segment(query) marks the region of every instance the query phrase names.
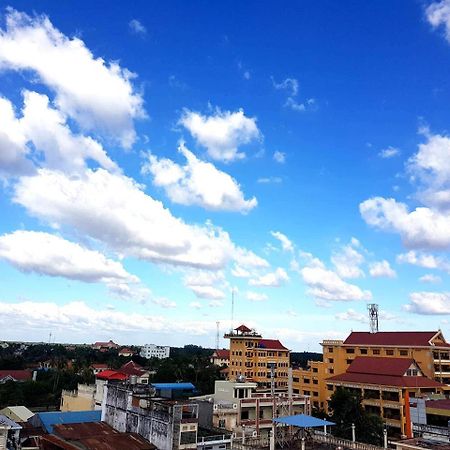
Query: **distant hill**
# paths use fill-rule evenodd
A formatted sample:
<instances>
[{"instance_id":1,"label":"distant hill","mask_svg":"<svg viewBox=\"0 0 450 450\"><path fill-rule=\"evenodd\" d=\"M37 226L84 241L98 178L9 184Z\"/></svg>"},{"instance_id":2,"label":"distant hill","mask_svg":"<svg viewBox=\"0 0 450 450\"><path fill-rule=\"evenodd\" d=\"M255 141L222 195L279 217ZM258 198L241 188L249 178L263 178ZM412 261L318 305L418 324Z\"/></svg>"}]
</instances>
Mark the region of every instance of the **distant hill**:
<instances>
[{"instance_id":1,"label":"distant hill","mask_svg":"<svg viewBox=\"0 0 450 450\"><path fill-rule=\"evenodd\" d=\"M323 358L321 353L311 352L292 352L291 355L291 363L294 367L298 366L306 369L308 361L322 361Z\"/></svg>"}]
</instances>

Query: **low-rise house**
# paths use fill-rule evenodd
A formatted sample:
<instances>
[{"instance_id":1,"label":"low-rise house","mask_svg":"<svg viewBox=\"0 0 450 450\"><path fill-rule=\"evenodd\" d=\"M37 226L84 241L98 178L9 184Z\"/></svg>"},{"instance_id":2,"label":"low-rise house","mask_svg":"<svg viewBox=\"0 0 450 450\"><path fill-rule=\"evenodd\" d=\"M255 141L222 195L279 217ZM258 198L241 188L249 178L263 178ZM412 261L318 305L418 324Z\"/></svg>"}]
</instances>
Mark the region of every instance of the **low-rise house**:
<instances>
[{"instance_id":1,"label":"low-rise house","mask_svg":"<svg viewBox=\"0 0 450 450\"><path fill-rule=\"evenodd\" d=\"M147 344L142 347L141 346L140 356L148 359L153 358L164 359L169 357L170 355L170 347L168 346L160 346L153 344Z\"/></svg>"},{"instance_id":2,"label":"low-rise house","mask_svg":"<svg viewBox=\"0 0 450 450\"><path fill-rule=\"evenodd\" d=\"M124 357L132 357L135 353L134 351L126 347L124 348L122 348L118 353L119 356Z\"/></svg>"},{"instance_id":3,"label":"low-rise house","mask_svg":"<svg viewBox=\"0 0 450 450\"><path fill-rule=\"evenodd\" d=\"M29 419L28 423L29 423L34 427L43 429L44 432L49 433L53 433L53 426L60 424L82 423L93 422L99 422L101 419L101 411L97 410L93 411L57 412L39 412Z\"/></svg>"},{"instance_id":4,"label":"low-rise house","mask_svg":"<svg viewBox=\"0 0 450 450\"><path fill-rule=\"evenodd\" d=\"M14 421L19 423L22 422L26 422L35 414L24 406L9 406L0 410L0 414L5 416Z\"/></svg>"},{"instance_id":5,"label":"low-rise house","mask_svg":"<svg viewBox=\"0 0 450 450\"><path fill-rule=\"evenodd\" d=\"M109 342L95 342L92 346L92 348L98 350L103 351L107 351L113 349L119 349L120 347L119 345L115 343L111 340L107 341Z\"/></svg>"},{"instance_id":6,"label":"low-rise house","mask_svg":"<svg viewBox=\"0 0 450 450\"><path fill-rule=\"evenodd\" d=\"M131 360L123 365L118 370L118 372L125 374L129 377L136 377L136 382L139 384L148 384L149 382L150 372L142 367L137 363Z\"/></svg>"},{"instance_id":7,"label":"low-rise house","mask_svg":"<svg viewBox=\"0 0 450 450\"><path fill-rule=\"evenodd\" d=\"M0 384L2 384L8 382L8 381L19 382L29 381L32 380L33 375L31 371L29 370L0 370Z\"/></svg>"},{"instance_id":8,"label":"low-rise house","mask_svg":"<svg viewBox=\"0 0 450 450\"><path fill-rule=\"evenodd\" d=\"M221 367L225 366L229 367L230 351L226 349L217 349L219 350L215 350L211 357L210 362L215 365Z\"/></svg>"},{"instance_id":9,"label":"low-rise house","mask_svg":"<svg viewBox=\"0 0 450 450\"><path fill-rule=\"evenodd\" d=\"M326 380L329 397L339 386L361 395L363 408L368 412L379 415L390 429L390 434L412 437L410 402L410 397L418 398L419 397L442 393L446 385L425 376L415 360L406 358L362 357L356 357L344 373L330 377Z\"/></svg>"},{"instance_id":10,"label":"low-rise house","mask_svg":"<svg viewBox=\"0 0 450 450\"><path fill-rule=\"evenodd\" d=\"M105 370L109 369L108 364L104 363L94 363L90 365L90 370L92 370L93 374L96 375L100 372Z\"/></svg>"}]
</instances>

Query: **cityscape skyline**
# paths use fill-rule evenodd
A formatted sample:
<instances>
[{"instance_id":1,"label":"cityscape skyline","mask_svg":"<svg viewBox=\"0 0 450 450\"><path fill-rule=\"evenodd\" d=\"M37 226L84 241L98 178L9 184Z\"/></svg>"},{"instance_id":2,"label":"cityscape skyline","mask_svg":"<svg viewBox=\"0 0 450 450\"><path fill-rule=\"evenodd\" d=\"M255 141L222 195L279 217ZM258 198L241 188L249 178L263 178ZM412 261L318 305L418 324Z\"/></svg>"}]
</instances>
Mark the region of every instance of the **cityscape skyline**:
<instances>
[{"instance_id":1,"label":"cityscape skyline","mask_svg":"<svg viewBox=\"0 0 450 450\"><path fill-rule=\"evenodd\" d=\"M449 88L445 69L450 69L450 1L349 3L343 6L331 1L271 3L248 2L223 5L205 2L136 2L130 5L101 2L39 2L18 0L0 10L0 272L2 316L0 320L3 340L47 341L50 332L57 342L92 342L112 339L122 344L182 346L188 343L214 348L218 321L221 334L243 323L281 341L293 351L319 351L321 339L344 339L351 330L369 331L367 304L376 303L380 309L380 330L448 330L450 310L450 185Z\"/></svg>"}]
</instances>

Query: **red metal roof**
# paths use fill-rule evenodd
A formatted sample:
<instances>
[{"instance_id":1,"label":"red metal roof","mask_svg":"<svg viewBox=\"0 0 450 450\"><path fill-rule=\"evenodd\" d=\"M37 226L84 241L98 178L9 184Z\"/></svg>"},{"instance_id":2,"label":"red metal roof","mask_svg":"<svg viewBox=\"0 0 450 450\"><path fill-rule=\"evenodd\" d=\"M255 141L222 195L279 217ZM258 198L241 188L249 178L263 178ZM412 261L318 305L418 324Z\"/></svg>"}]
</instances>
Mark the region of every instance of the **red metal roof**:
<instances>
[{"instance_id":1,"label":"red metal roof","mask_svg":"<svg viewBox=\"0 0 450 450\"><path fill-rule=\"evenodd\" d=\"M128 377L127 375L121 372L113 370L106 370L99 372L96 376L97 378L106 380L110 380L123 381L129 378Z\"/></svg>"},{"instance_id":2,"label":"red metal roof","mask_svg":"<svg viewBox=\"0 0 450 450\"><path fill-rule=\"evenodd\" d=\"M234 329L237 331L244 332L251 332L252 330L243 324L238 327Z\"/></svg>"},{"instance_id":3,"label":"red metal roof","mask_svg":"<svg viewBox=\"0 0 450 450\"><path fill-rule=\"evenodd\" d=\"M279 340L267 339L260 339L258 342L258 346L259 348L263 348L271 350L287 350Z\"/></svg>"},{"instance_id":4,"label":"red metal roof","mask_svg":"<svg viewBox=\"0 0 450 450\"><path fill-rule=\"evenodd\" d=\"M0 370L0 380L9 376L18 381L24 381L31 380L32 376L32 372L28 370Z\"/></svg>"},{"instance_id":5,"label":"red metal roof","mask_svg":"<svg viewBox=\"0 0 450 450\"><path fill-rule=\"evenodd\" d=\"M230 351L226 349L218 349L220 350L216 350L213 355L214 356L217 358L224 359L229 359L229 357Z\"/></svg>"},{"instance_id":6,"label":"red metal roof","mask_svg":"<svg viewBox=\"0 0 450 450\"><path fill-rule=\"evenodd\" d=\"M128 375L134 375L141 376L147 372L138 364L133 361L129 361L120 367L119 371Z\"/></svg>"},{"instance_id":7,"label":"red metal roof","mask_svg":"<svg viewBox=\"0 0 450 450\"><path fill-rule=\"evenodd\" d=\"M439 399L437 400L428 400L425 402L426 406L426 408L432 408L437 409L450 410L450 399Z\"/></svg>"},{"instance_id":8,"label":"red metal roof","mask_svg":"<svg viewBox=\"0 0 450 450\"><path fill-rule=\"evenodd\" d=\"M410 358L401 358L379 357L356 357L347 369L347 373L358 373L397 376L403 376L407 370L412 364L416 364L414 360Z\"/></svg>"},{"instance_id":9,"label":"red metal roof","mask_svg":"<svg viewBox=\"0 0 450 450\"><path fill-rule=\"evenodd\" d=\"M411 347L416 346L430 346L430 340L439 332L435 331L417 331L413 332L405 331L397 331L395 332L379 332L375 333L365 332L352 332L344 342L344 345L390 346L388 345L397 346L407 346Z\"/></svg>"}]
</instances>

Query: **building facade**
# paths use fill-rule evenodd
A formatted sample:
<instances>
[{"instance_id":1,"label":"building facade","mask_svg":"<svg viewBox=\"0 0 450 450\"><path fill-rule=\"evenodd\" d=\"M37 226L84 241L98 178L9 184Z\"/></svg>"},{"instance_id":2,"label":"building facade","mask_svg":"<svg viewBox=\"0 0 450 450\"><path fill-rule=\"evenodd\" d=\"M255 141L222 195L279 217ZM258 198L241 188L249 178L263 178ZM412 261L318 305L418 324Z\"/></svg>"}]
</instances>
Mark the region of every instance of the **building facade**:
<instances>
[{"instance_id":1,"label":"building facade","mask_svg":"<svg viewBox=\"0 0 450 450\"><path fill-rule=\"evenodd\" d=\"M229 359L228 376L228 380L237 380L241 378L255 382L261 387L265 387L270 388L273 382L275 388L286 389L288 384L288 371L290 364L290 351L279 340L267 339L263 339L261 335L254 331L244 325L242 325L229 333L225 334L225 338L230 340Z\"/></svg>"},{"instance_id":2,"label":"building facade","mask_svg":"<svg viewBox=\"0 0 450 450\"><path fill-rule=\"evenodd\" d=\"M226 349L216 349L211 356L210 361L213 364L220 367L228 367L229 365L229 359L230 351Z\"/></svg>"},{"instance_id":3,"label":"building facade","mask_svg":"<svg viewBox=\"0 0 450 450\"><path fill-rule=\"evenodd\" d=\"M140 356L148 359L153 358L164 359L169 357L170 355L170 347L168 346L160 346L152 344L147 344L142 347L141 346Z\"/></svg>"},{"instance_id":4,"label":"building facade","mask_svg":"<svg viewBox=\"0 0 450 450\"><path fill-rule=\"evenodd\" d=\"M327 409L327 401L329 397L326 379L344 373L356 357L410 358L415 361L424 375L439 382L450 386L450 345L446 342L441 330L428 332L353 332L344 340L324 340L321 344L323 348L323 362L310 362L308 369L297 369L293 371L293 387L296 394L311 395L313 407Z\"/></svg>"}]
</instances>

